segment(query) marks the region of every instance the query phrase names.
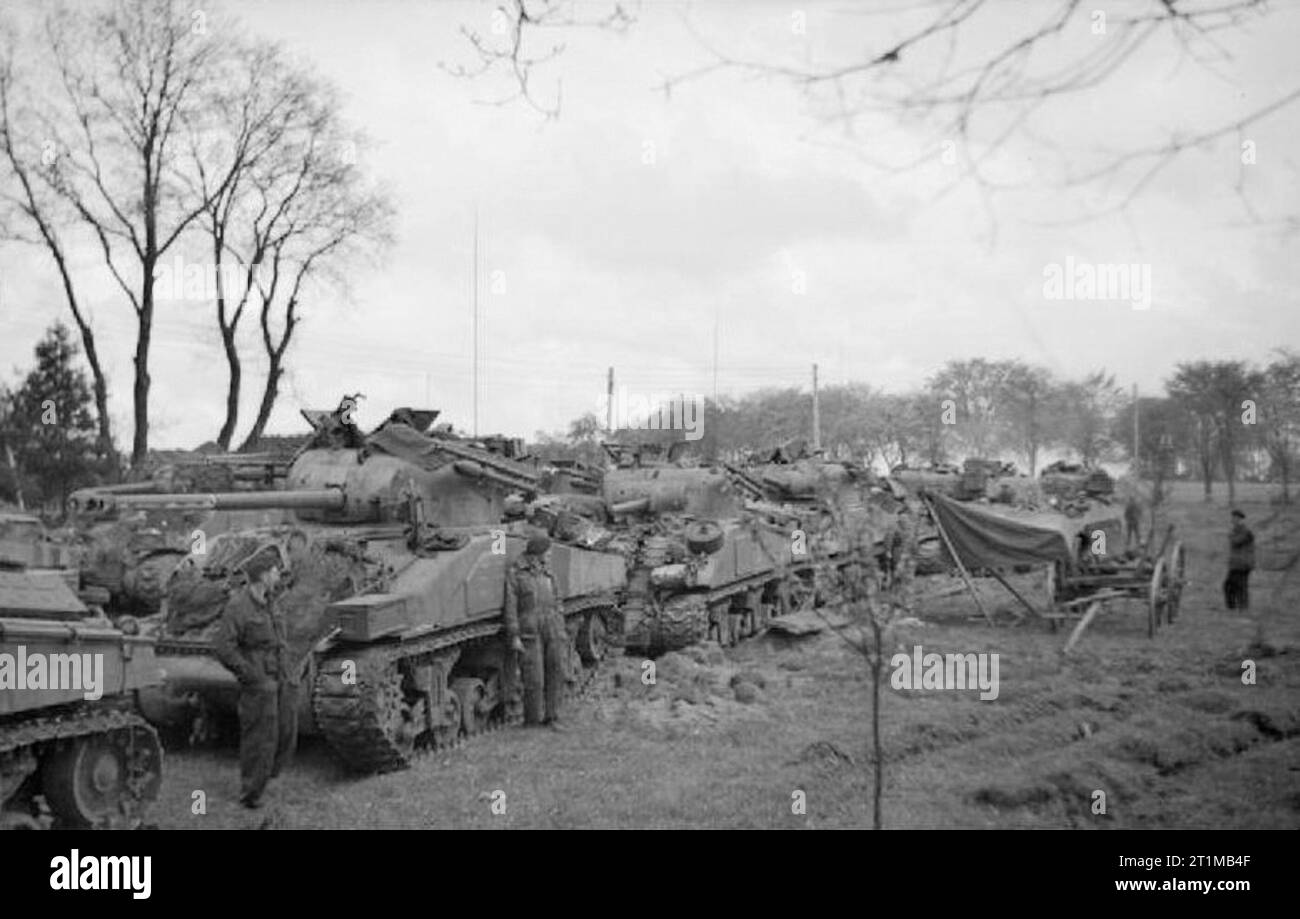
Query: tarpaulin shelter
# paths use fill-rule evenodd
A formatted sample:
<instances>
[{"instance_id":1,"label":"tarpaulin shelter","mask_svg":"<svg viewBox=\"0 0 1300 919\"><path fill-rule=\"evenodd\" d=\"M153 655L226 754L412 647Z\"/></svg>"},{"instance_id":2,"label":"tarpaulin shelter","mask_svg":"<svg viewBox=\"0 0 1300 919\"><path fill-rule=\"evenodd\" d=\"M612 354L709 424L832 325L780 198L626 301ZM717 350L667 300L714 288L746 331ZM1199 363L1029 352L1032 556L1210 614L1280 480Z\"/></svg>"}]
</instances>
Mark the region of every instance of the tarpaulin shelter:
<instances>
[{"instance_id":1,"label":"tarpaulin shelter","mask_svg":"<svg viewBox=\"0 0 1300 919\"><path fill-rule=\"evenodd\" d=\"M970 570L985 571L993 576L1019 601L1034 613L1039 613L1004 577L1003 571L1060 564L1064 573L1076 570L1081 553L1101 533L1108 544L1123 545L1122 519L1116 510L1105 505L1097 505L1073 517L1058 513L1021 511L996 506L965 504L932 492L922 492L922 498L930 509L947 557L953 561L981 611L991 620L970 580Z\"/></svg>"},{"instance_id":2,"label":"tarpaulin shelter","mask_svg":"<svg viewBox=\"0 0 1300 919\"><path fill-rule=\"evenodd\" d=\"M1068 572L1075 569L1082 539L1087 544L1101 531L1108 543L1123 546L1122 518L1116 510L1102 504L1074 517L1048 512L1019 512L994 506L964 504L938 494L928 492L926 496L937 524L946 534L945 547L950 546L965 567L971 569L1004 570L1028 566L1041 566L1060 562Z\"/></svg>"}]
</instances>

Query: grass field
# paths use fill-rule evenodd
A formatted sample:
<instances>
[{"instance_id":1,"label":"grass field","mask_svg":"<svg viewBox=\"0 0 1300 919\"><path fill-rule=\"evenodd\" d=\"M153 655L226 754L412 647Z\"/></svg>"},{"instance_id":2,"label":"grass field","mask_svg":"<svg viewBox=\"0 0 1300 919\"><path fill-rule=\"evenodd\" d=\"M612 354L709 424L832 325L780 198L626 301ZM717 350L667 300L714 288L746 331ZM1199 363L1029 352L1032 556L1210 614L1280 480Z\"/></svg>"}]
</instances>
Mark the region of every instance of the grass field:
<instances>
[{"instance_id":1,"label":"grass field","mask_svg":"<svg viewBox=\"0 0 1300 919\"><path fill-rule=\"evenodd\" d=\"M954 595L919 609L923 624L903 628L894 639L901 650L999 653L1001 690L996 701L979 701L978 693L883 689L884 827L1167 828L1295 828L1300 826L1300 615L1300 509L1271 506L1263 486L1242 486L1237 497L1258 537L1261 569L1252 576L1250 617L1222 610L1228 514L1223 495L1206 505L1198 485L1180 482L1167 512L1189 554L1189 577L1180 620L1148 640L1145 611L1119 604L1092 624L1068 659L1060 653L1067 634L1038 622L992 627L976 618L969 596ZM831 633L794 641L767 636L730 651L707 647L659 661L655 686L641 684L639 660L618 660L595 690L573 706L567 732L517 728L489 734L402 773L359 778L346 774L322 744L307 742L292 771L273 783L266 810L249 813L236 805L238 763L234 749L169 752L163 791L150 816L160 827L193 828L850 827L871 826L869 679L864 664ZM759 689L753 701L741 703L729 685L737 673ZM1012 601L993 581L980 588L991 605L1011 611ZM196 789L207 795L207 814L190 812ZM1256 663L1255 685L1242 684L1243 660ZM791 813L794 792L806 794L806 814ZM1106 814L1093 814L1095 791L1105 791ZM921 583L929 593L948 582L943 575ZM492 812L495 792L504 792L504 814Z\"/></svg>"}]
</instances>

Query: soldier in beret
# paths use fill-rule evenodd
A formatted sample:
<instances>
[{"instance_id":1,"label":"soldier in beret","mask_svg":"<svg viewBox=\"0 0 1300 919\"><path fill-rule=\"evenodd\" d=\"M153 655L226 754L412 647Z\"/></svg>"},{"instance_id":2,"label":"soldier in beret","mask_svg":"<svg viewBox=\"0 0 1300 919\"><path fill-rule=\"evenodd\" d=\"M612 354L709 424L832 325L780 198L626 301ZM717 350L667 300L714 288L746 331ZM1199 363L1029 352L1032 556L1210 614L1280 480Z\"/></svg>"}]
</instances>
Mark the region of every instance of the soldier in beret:
<instances>
[{"instance_id":1,"label":"soldier in beret","mask_svg":"<svg viewBox=\"0 0 1300 919\"><path fill-rule=\"evenodd\" d=\"M521 666L523 687L524 718L526 725L545 724L557 727L566 680L565 663L568 650L568 635L559 605L555 581L545 560L551 540L545 535L535 535L528 540L525 550L507 572L504 610L506 641Z\"/></svg>"},{"instance_id":2,"label":"soldier in beret","mask_svg":"<svg viewBox=\"0 0 1300 919\"><path fill-rule=\"evenodd\" d=\"M274 546L257 551L242 567L248 583L234 594L224 608L214 646L215 657L235 675L239 684L241 803L247 808L260 808L266 784L288 764L296 746L299 674L290 657L284 619L277 609L273 593L281 575L282 559Z\"/></svg>"}]
</instances>

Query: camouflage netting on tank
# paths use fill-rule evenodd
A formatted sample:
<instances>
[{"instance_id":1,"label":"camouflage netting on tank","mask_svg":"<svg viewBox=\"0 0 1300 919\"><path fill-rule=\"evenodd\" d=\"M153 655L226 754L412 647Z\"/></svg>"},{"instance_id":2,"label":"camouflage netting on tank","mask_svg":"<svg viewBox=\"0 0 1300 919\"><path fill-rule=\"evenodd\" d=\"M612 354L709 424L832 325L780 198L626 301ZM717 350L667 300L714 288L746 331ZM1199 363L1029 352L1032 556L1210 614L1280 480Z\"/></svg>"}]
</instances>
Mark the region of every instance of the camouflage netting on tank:
<instances>
[{"instance_id":1,"label":"camouflage netting on tank","mask_svg":"<svg viewBox=\"0 0 1300 919\"><path fill-rule=\"evenodd\" d=\"M170 635L197 637L211 629L220 615L229 596L246 582L240 566L265 546L278 545L290 563L276 604L286 618L290 646L298 655L303 653L324 634L324 610L330 603L358 593L367 586L367 570L360 552L355 546L329 539L311 540L304 549L292 548L291 531L226 534L211 542L201 567L190 560L175 573L169 586L167 630Z\"/></svg>"}]
</instances>

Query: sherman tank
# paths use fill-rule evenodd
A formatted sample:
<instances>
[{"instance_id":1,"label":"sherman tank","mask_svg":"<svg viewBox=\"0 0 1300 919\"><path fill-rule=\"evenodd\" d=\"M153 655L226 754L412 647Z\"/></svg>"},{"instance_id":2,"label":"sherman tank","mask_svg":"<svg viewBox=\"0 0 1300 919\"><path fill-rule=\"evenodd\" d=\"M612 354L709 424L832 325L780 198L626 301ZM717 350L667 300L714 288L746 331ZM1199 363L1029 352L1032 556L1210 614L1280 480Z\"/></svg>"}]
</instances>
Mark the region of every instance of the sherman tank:
<instances>
[{"instance_id":1,"label":"sherman tank","mask_svg":"<svg viewBox=\"0 0 1300 919\"><path fill-rule=\"evenodd\" d=\"M58 570L0 570L0 828L87 827L133 828L141 822L148 804L156 798L161 781L162 751L156 731L135 711L135 695L162 682L151 639L116 626L81 602Z\"/></svg>"},{"instance_id":2,"label":"sherman tank","mask_svg":"<svg viewBox=\"0 0 1300 919\"><path fill-rule=\"evenodd\" d=\"M831 470L782 464L780 471L698 463L675 446L608 444L613 464L603 477L602 495L628 561L627 597L623 609L626 648L653 655L710 638L728 646L764 630L772 618L796 611L814 594L817 571L848 563L854 552L843 514L830 498L835 476Z\"/></svg>"},{"instance_id":3,"label":"sherman tank","mask_svg":"<svg viewBox=\"0 0 1300 919\"><path fill-rule=\"evenodd\" d=\"M200 542L223 532L287 521L289 512L279 508L228 510L196 506L173 508L158 503L133 505L133 496L282 489L289 458L280 454L235 454L170 453L152 456L145 479L121 484L81 490L73 494L74 523L82 588L99 592L108 615L148 616L159 611L166 584L173 571Z\"/></svg>"},{"instance_id":4,"label":"sherman tank","mask_svg":"<svg viewBox=\"0 0 1300 919\"><path fill-rule=\"evenodd\" d=\"M202 733L214 720L232 711L238 690L234 677L211 656L211 643L226 596L243 581L239 565L269 544L287 560L290 575L279 603L287 615L289 647L301 663L304 688L301 731L321 734L349 767L366 773L404 768L423 750L441 748L508 720L502 614L506 570L534 530L519 513L507 520L507 501L534 498L539 485L533 468L477 444L430 428L439 412L401 408L367 436L350 420L354 405L346 400L333 412L303 411L314 433L290 464L282 490L201 494L83 494L77 498L86 509L146 509L275 510L288 513L287 522L221 533L188 556L169 580L162 612L150 622L167 677L164 691L148 694L140 701L147 717L157 725ZM570 633L572 688L581 689L605 654L626 574L621 555L557 543L548 554Z\"/></svg>"}]
</instances>

